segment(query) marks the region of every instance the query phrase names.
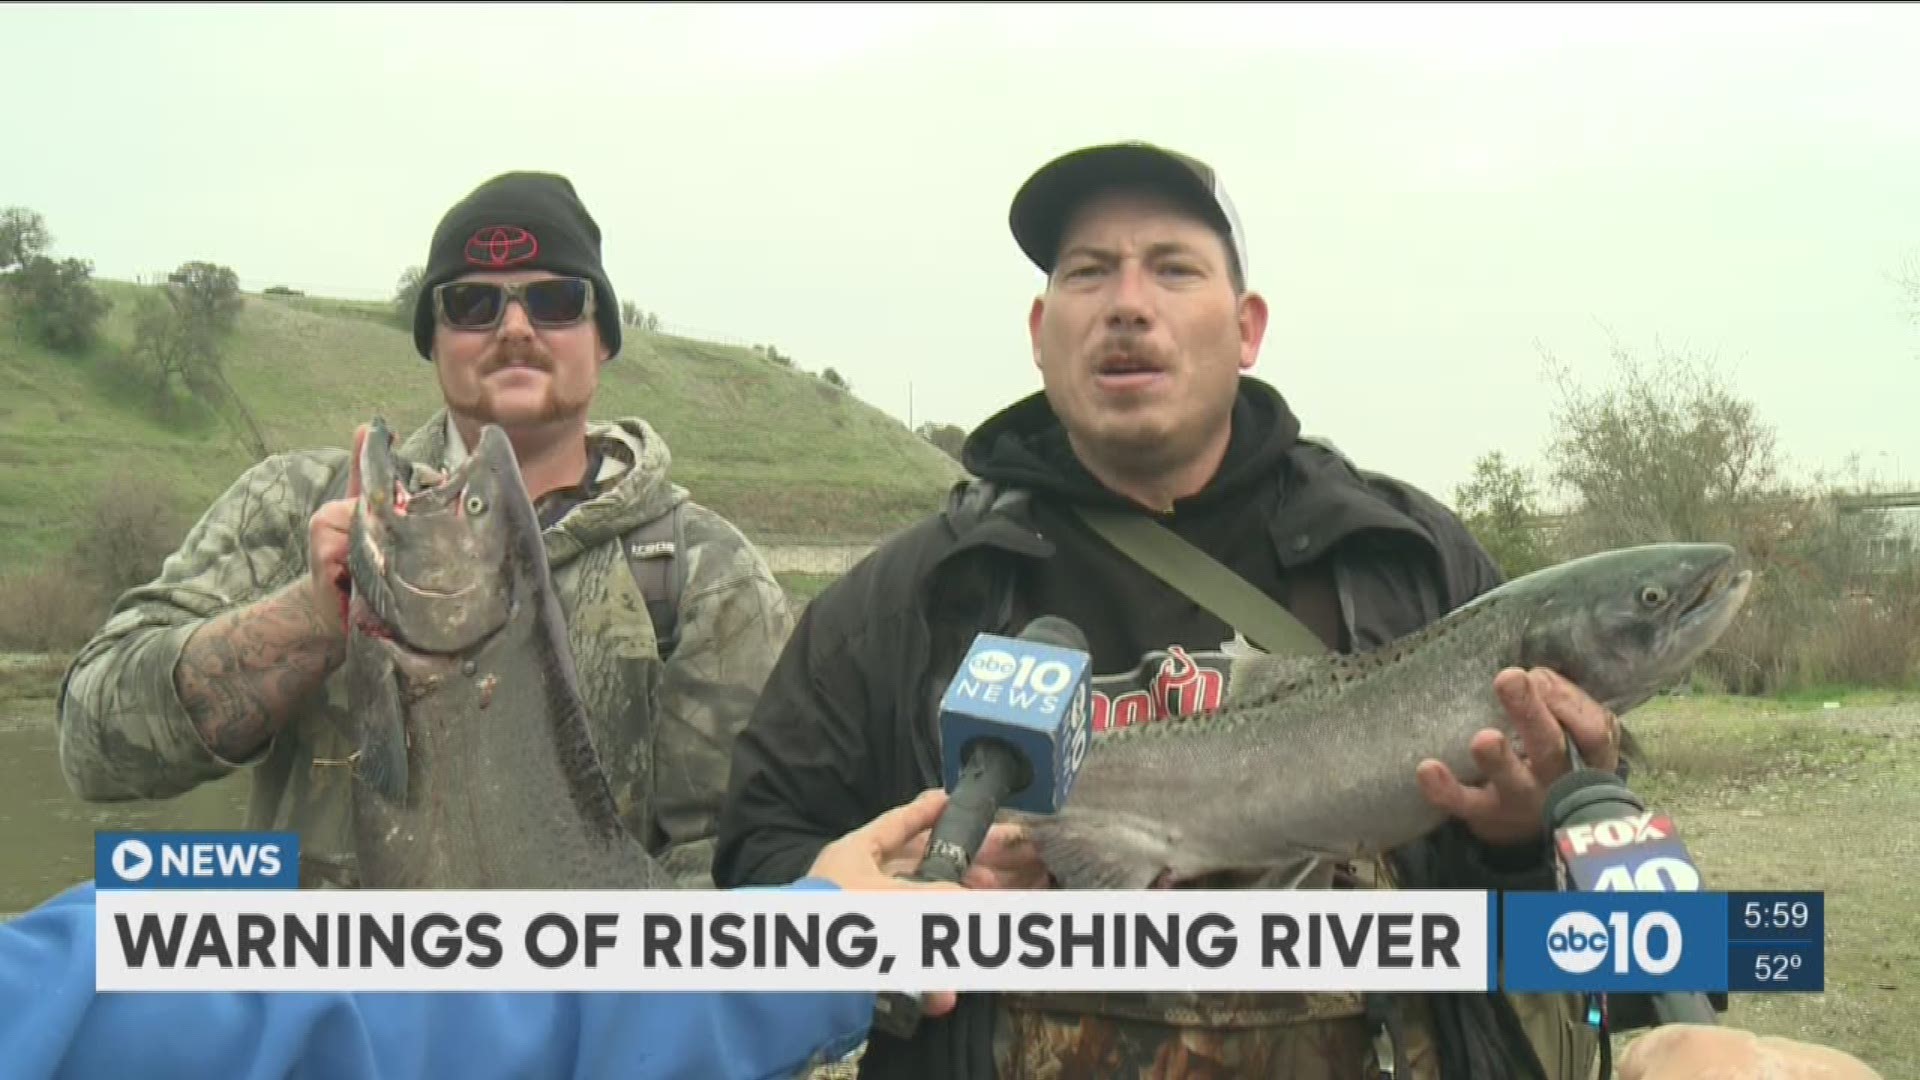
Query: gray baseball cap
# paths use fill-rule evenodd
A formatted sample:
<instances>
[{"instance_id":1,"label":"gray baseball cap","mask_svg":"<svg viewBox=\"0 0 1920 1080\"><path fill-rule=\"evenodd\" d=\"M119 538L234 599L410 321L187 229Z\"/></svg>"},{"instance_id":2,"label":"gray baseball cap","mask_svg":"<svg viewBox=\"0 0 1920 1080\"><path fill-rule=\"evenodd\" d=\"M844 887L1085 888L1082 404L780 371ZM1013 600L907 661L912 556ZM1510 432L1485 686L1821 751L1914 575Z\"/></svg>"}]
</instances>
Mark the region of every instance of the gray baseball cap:
<instances>
[{"instance_id":1,"label":"gray baseball cap","mask_svg":"<svg viewBox=\"0 0 1920 1080\"><path fill-rule=\"evenodd\" d=\"M1089 196L1116 187L1142 188L1166 195L1194 209L1220 233L1244 283L1248 278L1247 248L1239 217L1212 167L1186 154L1134 140L1083 148L1056 158L1036 171L1015 194L1010 211L1010 227L1022 251L1044 272L1051 273L1064 229L1072 215Z\"/></svg>"}]
</instances>

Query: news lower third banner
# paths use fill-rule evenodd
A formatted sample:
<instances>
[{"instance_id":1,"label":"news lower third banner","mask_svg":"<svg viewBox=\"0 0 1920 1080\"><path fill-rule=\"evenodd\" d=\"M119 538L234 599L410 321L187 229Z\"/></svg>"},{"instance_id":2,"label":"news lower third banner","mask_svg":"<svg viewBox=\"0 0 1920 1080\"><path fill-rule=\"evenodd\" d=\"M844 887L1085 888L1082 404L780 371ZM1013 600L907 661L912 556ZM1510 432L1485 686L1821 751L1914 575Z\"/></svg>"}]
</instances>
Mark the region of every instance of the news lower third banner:
<instances>
[{"instance_id":1,"label":"news lower third banner","mask_svg":"<svg viewBox=\"0 0 1920 1080\"><path fill-rule=\"evenodd\" d=\"M1822 985L1824 926L1820 894L1493 894L1475 891L905 891L441 891L299 890L298 840L289 833L99 833L96 842L96 985L100 991L904 991L1478 992L1501 986L1516 990L1818 990Z\"/></svg>"},{"instance_id":2,"label":"news lower third banner","mask_svg":"<svg viewBox=\"0 0 1920 1080\"><path fill-rule=\"evenodd\" d=\"M1501 985L1513 992L1586 991L1600 993L1719 992L1816 992L1824 989L1824 898L1821 892L1599 892L1591 893L1510 893L1502 895L1500 935L1506 961Z\"/></svg>"}]
</instances>

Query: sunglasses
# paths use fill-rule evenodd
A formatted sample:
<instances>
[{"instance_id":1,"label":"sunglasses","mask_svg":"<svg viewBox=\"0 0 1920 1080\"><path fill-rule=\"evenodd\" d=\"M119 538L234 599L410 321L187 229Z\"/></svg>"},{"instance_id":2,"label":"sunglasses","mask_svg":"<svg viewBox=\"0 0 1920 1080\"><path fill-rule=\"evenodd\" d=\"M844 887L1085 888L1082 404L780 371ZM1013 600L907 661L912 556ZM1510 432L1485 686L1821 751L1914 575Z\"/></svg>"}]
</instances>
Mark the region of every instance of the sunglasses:
<instances>
[{"instance_id":1,"label":"sunglasses","mask_svg":"<svg viewBox=\"0 0 1920 1080\"><path fill-rule=\"evenodd\" d=\"M563 327L578 323L590 314L593 296L592 281L577 277L558 277L531 281L508 283L472 280L443 283L433 290L437 316L447 325L458 330L488 330L498 326L510 302L518 299L532 325L544 327Z\"/></svg>"}]
</instances>

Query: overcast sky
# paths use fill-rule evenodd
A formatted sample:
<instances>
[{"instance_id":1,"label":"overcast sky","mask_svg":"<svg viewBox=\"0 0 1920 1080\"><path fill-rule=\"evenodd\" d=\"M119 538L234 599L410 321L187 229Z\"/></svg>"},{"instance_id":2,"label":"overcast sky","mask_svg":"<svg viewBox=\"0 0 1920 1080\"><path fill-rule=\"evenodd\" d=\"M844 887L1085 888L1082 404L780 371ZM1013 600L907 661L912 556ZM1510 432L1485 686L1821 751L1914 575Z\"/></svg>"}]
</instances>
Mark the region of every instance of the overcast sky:
<instances>
[{"instance_id":1,"label":"overcast sky","mask_svg":"<svg viewBox=\"0 0 1920 1080\"><path fill-rule=\"evenodd\" d=\"M1710 353L1756 402L1795 462L1828 467L1857 451L1876 472L1920 483L1920 328L1893 277L1920 253L1920 17L1913 8L1661 7L959 7L137 6L0 8L9 102L0 116L0 201L43 211L62 255L89 257L103 276L128 278L204 258L233 266L250 290L280 283L331 296L386 297L449 204L494 172L527 167L568 173L603 226L615 288L678 329L776 346L810 370L835 366L876 406L966 426L1037 386L1024 320L1039 281L1006 232L1007 201L1024 176L1052 155L1093 141L1145 137L1216 163L1248 227L1253 280L1275 313L1257 371L1287 394L1311 431L1446 498L1488 448L1536 461L1548 434L1544 349L1590 379L1605 375L1609 342Z\"/></svg>"}]
</instances>

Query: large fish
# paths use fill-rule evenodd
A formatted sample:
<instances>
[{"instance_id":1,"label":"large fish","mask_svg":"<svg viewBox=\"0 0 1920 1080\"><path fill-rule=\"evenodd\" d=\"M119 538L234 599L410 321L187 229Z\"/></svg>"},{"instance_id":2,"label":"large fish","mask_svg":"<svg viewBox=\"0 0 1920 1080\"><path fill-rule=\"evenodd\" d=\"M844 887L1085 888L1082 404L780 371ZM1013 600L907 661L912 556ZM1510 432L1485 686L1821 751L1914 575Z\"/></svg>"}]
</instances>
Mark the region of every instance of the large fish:
<instances>
[{"instance_id":1,"label":"large fish","mask_svg":"<svg viewBox=\"0 0 1920 1080\"><path fill-rule=\"evenodd\" d=\"M470 456L435 486L412 491L384 422L374 420L359 457L361 490L351 531L347 679L350 714L359 732L353 784L356 845L362 886L370 888L673 888L672 879L624 828L592 743L562 614L551 580L539 525L510 444L499 428L487 426Z\"/></svg>"},{"instance_id":2,"label":"large fish","mask_svg":"<svg viewBox=\"0 0 1920 1080\"><path fill-rule=\"evenodd\" d=\"M1749 593L1750 571L1731 572L1734 551L1725 545L1674 543L1614 550L1550 567L1503 584L1411 635L1367 655L1261 656L1235 662L1222 703L1214 710L1106 733L1095 740L1059 813L1025 819L1043 860L1064 887L1137 888L1185 882L1216 872L1273 872L1296 884L1319 863L1378 855L1425 835L1446 820L1416 785L1416 768L1423 759L1441 760L1466 784L1481 778L1468 747L1476 732L1490 728L1516 737L1491 685L1504 667L1546 667L1559 672L1616 713L1624 714L1679 678L1724 632Z\"/></svg>"}]
</instances>

